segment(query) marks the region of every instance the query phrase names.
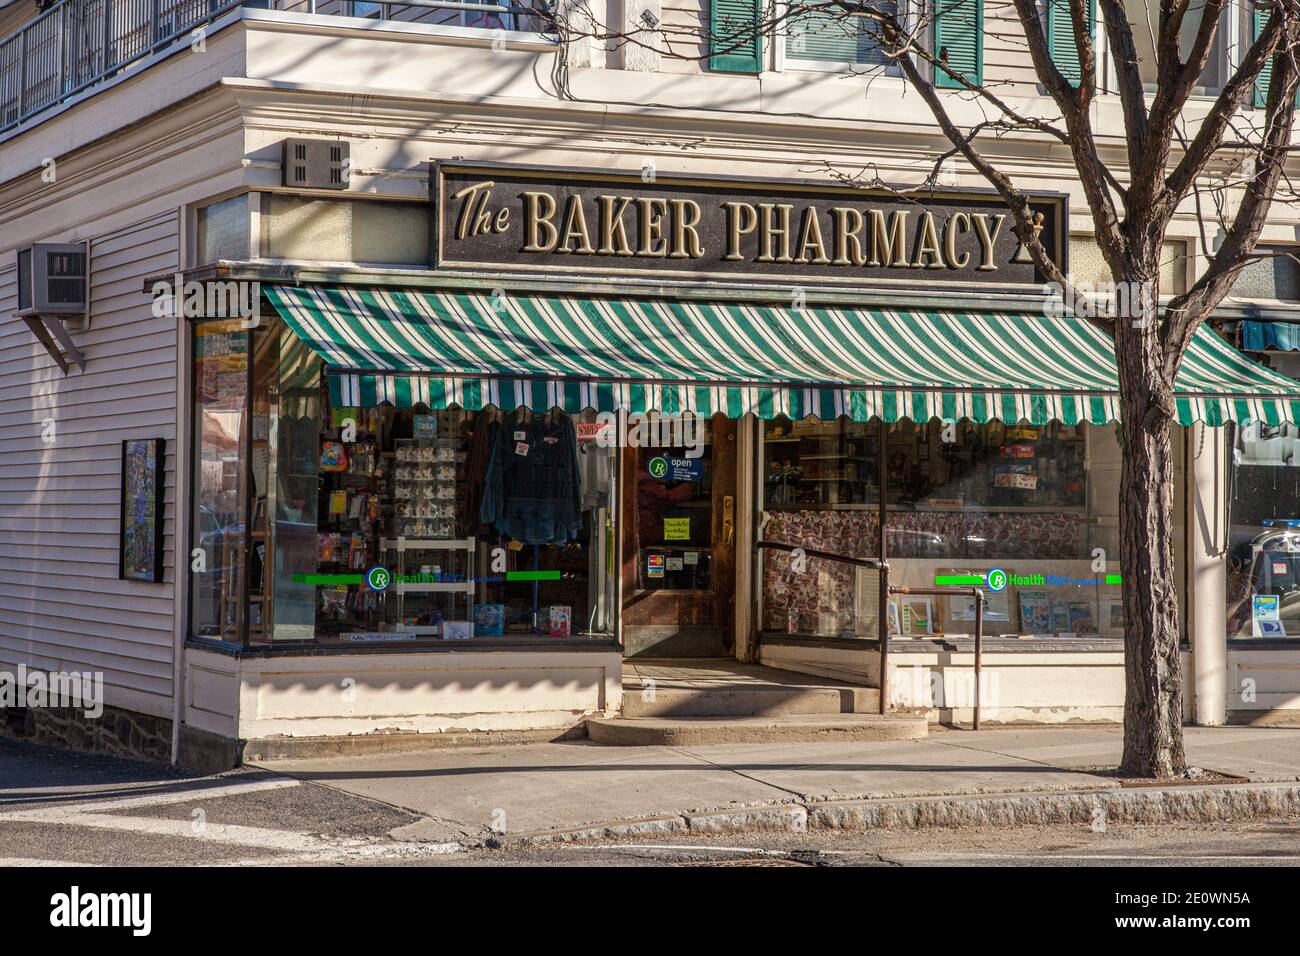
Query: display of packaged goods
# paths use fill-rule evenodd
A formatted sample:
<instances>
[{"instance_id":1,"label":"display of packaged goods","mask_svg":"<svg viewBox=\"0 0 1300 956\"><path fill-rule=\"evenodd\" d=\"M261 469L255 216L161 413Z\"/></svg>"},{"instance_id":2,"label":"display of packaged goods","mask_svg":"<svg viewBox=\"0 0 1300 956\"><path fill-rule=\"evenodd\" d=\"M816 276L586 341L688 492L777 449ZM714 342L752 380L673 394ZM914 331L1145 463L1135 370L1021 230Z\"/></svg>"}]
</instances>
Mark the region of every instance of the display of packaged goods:
<instances>
[{"instance_id":1,"label":"display of packaged goods","mask_svg":"<svg viewBox=\"0 0 1300 956\"><path fill-rule=\"evenodd\" d=\"M442 638L446 640L464 640L473 638L475 634L475 624L470 621L442 621L441 626Z\"/></svg>"},{"instance_id":2,"label":"display of packaged goods","mask_svg":"<svg viewBox=\"0 0 1300 956\"><path fill-rule=\"evenodd\" d=\"M503 636L505 632L505 604L477 604L474 608L474 622L475 634L481 636Z\"/></svg>"},{"instance_id":3,"label":"display of packaged goods","mask_svg":"<svg viewBox=\"0 0 1300 956\"><path fill-rule=\"evenodd\" d=\"M548 634L552 637L569 637L571 633L571 623L572 611L571 606L563 605L553 605L549 607L548 620Z\"/></svg>"}]
</instances>

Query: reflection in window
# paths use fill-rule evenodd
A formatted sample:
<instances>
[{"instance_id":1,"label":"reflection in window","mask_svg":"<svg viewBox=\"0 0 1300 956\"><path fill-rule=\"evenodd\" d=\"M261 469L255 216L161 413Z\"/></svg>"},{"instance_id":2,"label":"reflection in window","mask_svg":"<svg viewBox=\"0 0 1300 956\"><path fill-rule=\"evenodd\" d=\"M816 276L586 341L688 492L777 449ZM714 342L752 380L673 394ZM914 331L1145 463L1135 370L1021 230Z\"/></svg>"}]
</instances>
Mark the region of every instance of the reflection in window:
<instances>
[{"instance_id":1,"label":"reflection in window","mask_svg":"<svg viewBox=\"0 0 1300 956\"><path fill-rule=\"evenodd\" d=\"M434 410L424 405L332 406L321 360L277 318L265 317L254 330L241 329L239 321L197 323L194 349L196 478L194 532L205 561L193 588L192 634L257 645L307 641L343 643L607 635L613 632L614 444L600 440L594 413Z\"/></svg>"},{"instance_id":2,"label":"reflection in window","mask_svg":"<svg viewBox=\"0 0 1300 956\"><path fill-rule=\"evenodd\" d=\"M1300 504L1300 429L1291 424L1272 426L1256 423L1241 427L1229 426L1232 453L1232 485L1227 593L1227 626L1229 638L1300 638Z\"/></svg>"},{"instance_id":3,"label":"reflection in window","mask_svg":"<svg viewBox=\"0 0 1300 956\"><path fill-rule=\"evenodd\" d=\"M1228 76L1230 55L1238 56L1243 36L1248 42L1251 35L1245 23L1244 5L1226 4L1222 7L1207 63L1194 90L1194 94L1208 95L1220 92ZM1151 90L1158 83L1156 56L1154 50L1154 31L1158 29L1159 11L1157 5L1131 0L1126 6L1139 63L1139 72L1143 82ZM1190 0L1181 25L1179 37L1179 54L1184 62L1189 57L1206 10L1205 0Z\"/></svg>"},{"instance_id":4,"label":"reflection in window","mask_svg":"<svg viewBox=\"0 0 1300 956\"><path fill-rule=\"evenodd\" d=\"M845 14L841 8L830 6L819 7L814 1L796 5L803 8L793 12L788 23L785 50L787 58L796 61L792 66L808 62L839 66L847 64L883 67L891 64L879 42L879 29L872 20ZM879 6L886 14L897 11L897 0L887 0Z\"/></svg>"},{"instance_id":5,"label":"reflection in window","mask_svg":"<svg viewBox=\"0 0 1300 956\"><path fill-rule=\"evenodd\" d=\"M956 422L919 424L903 421L886 426L882 450L879 423L776 420L765 424L763 446L764 539L859 558L877 557L879 544L879 465L883 453L888 507L887 541L891 585L925 588L986 584L990 570L1005 571L1009 586L990 592L985 634L1031 639L1122 636L1118 554L1119 445L1114 427ZM876 638L879 614L877 573L819 558L799 559L769 550L763 568L763 629L787 634ZM888 608L890 633L899 638L970 636L974 629L974 607L965 596L894 596ZM1181 509L1175 508L1181 537Z\"/></svg>"},{"instance_id":6,"label":"reflection in window","mask_svg":"<svg viewBox=\"0 0 1300 956\"><path fill-rule=\"evenodd\" d=\"M201 565L192 578L191 630L192 634L240 641L244 623L241 571L244 564L244 508L245 480L243 446L248 394L249 333L236 321L202 323L195 328L193 344L195 490L192 529L194 547L203 551Z\"/></svg>"}]
</instances>

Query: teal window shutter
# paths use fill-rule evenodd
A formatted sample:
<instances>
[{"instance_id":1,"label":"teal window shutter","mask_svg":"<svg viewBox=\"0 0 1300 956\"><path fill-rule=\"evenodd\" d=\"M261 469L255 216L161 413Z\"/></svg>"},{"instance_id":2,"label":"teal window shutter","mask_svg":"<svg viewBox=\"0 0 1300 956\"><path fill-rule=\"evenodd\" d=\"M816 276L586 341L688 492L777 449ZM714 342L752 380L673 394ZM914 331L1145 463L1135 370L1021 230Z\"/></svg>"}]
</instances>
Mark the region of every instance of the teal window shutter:
<instances>
[{"instance_id":1,"label":"teal window shutter","mask_svg":"<svg viewBox=\"0 0 1300 956\"><path fill-rule=\"evenodd\" d=\"M762 38L759 30L762 20L763 0L712 0L710 14L710 49L709 66L712 71L757 74L762 70Z\"/></svg>"},{"instance_id":2,"label":"teal window shutter","mask_svg":"<svg viewBox=\"0 0 1300 956\"><path fill-rule=\"evenodd\" d=\"M1046 18L1045 29L1049 55L1059 70L1072 85L1077 87L1081 78L1081 69L1069 6L1069 0L1046 0ZM1087 9L1089 37L1096 43L1096 0L1089 0Z\"/></svg>"},{"instance_id":3,"label":"teal window shutter","mask_svg":"<svg viewBox=\"0 0 1300 956\"><path fill-rule=\"evenodd\" d=\"M846 16L839 7L828 10L811 9L791 19L788 26L785 48L787 59L867 65L888 65L890 61L885 57L878 38L872 29L874 23L861 17ZM896 0L882 0L877 5L885 12L892 13L896 11Z\"/></svg>"},{"instance_id":4,"label":"teal window shutter","mask_svg":"<svg viewBox=\"0 0 1300 956\"><path fill-rule=\"evenodd\" d=\"M1266 108L1273 66L1271 61L1257 74L1254 91L1254 108ZM1252 41L1257 40L1273 10L1270 6L1254 6L1252 14ZM1300 89L1297 89L1296 102L1300 107Z\"/></svg>"},{"instance_id":5,"label":"teal window shutter","mask_svg":"<svg viewBox=\"0 0 1300 956\"><path fill-rule=\"evenodd\" d=\"M982 24L983 0L936 0L936 11L934 19L934 49L937 57L953 71L963 75L967 81L976 84L982 83ZM938 88L965 89L963 83L936 65L934 75L934 86Z\"/></svg>"},{"instance_id":6,"label":"teal window shutter","mask_svg":"<svg viewBox=\"0 0 1300 956\"><path fill-rule=\"evenodd\" d=\"M1256 78L1254 96L1254 107L1259 108L1264 108L1267 102L1272 70L1271 60L1259 73ZM1253 27L1252 40L1257 40L1271 13L1271 8L1266 6L1257 6L1253 9L1252 18Z\"/></svg>"}]
</instances>

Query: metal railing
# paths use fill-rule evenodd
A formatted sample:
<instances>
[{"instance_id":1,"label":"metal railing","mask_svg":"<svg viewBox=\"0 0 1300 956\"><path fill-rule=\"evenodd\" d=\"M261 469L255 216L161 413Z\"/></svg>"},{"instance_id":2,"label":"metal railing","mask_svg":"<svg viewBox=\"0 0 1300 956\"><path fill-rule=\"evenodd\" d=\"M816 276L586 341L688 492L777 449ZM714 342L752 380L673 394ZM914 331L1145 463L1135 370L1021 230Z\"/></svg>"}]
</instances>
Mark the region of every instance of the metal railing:
<instances>
[{"instance_id":1,"label":"metal railing","mask_svg":"<svg viewBox=\"0 0 1300 956\"><path fill-rule=\"evenodd\" d=\"M62 0L0 43L0 132L6 131L40 112L69 99L125 70L131 65L230 10L244 4L245 0Z\"/></svg>"},{"instance_id":2,"label":"metal railing","mask_svg":"<svg viewBox=\"0 0 1300 956\"><path fill-rule=\"evenodd\" d=\"M518 29L547 23L546 3L523 7L510 1L475 3L470 0L413 0L407 3L353 3L348 0L109 0L61 0L18 31L0 40L0 134L32 117L113 78L149 56L178 42L188 42L194 30L241 6L315 14L335 14L418 21L451 13L466 25Z\"/></svg>"},{"instance_id":3,"label":"metal railing","mask_svg":"<svg viewBox=\"0 0 1300 956\"><path fill-rule=\"evenodd\" d=\"M764 549L798 554L806 558L815 558L880 572L881 598L878 625L880 660L880 707L882 715L890 712L889 662L889 631L886 607L890 595L969 596L975 600L973 730L979 730L981 719L981 683L983 663L983 632L987 598L982 588L958 586L929 588L889 585L890 568L887 560L855 557L781 542L758 540L755 545L760 551Z\"/></svg>"}]
</instances>

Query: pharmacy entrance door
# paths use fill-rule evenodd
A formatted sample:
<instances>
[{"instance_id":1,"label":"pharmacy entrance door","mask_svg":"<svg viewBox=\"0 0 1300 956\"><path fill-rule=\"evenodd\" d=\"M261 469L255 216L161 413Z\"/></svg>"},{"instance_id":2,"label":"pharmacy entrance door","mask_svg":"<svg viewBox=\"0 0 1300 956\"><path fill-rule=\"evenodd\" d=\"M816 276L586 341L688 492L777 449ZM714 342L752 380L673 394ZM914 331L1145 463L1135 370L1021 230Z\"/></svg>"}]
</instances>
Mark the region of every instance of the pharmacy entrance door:
<instances>
[{"instance_id":1,"label":"pharmacy entrance door","mask_svg":"<svg viewBox=\"0 0 1300 956\"><path fill-rule=\"evenodd\" d=\"M656 658L729 657L733 655L736 563L736 530L737 422L719 414L709 419L653 418L638 435L635 419L629 427L622 457L621 542L622 607L621 626L625 655Z\"/></svg>"}]
</instances>

